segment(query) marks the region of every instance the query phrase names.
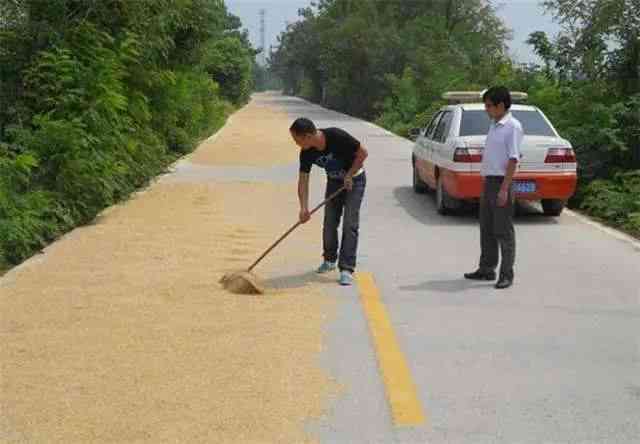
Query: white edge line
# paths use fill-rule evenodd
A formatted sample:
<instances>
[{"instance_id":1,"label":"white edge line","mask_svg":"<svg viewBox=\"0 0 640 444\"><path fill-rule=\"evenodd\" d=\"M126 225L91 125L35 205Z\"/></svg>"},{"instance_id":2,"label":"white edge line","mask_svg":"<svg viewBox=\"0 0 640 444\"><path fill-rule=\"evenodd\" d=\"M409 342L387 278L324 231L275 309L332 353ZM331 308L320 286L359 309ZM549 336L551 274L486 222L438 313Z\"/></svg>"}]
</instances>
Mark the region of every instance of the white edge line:
<instances>
[{"instance_id":1,"label":"white edge line","mask_svg":"<svg viewBox=\"0 0 640 444\"><path fill-rule=\"evenodd\" d=\"M575 211L567 209L565 209L565 213L580 220L583 223L591 226L617 239L630 244L635 248L640 251L640 242L631 236L613 228L607 226Z\"/></svg>"}]
</instances>

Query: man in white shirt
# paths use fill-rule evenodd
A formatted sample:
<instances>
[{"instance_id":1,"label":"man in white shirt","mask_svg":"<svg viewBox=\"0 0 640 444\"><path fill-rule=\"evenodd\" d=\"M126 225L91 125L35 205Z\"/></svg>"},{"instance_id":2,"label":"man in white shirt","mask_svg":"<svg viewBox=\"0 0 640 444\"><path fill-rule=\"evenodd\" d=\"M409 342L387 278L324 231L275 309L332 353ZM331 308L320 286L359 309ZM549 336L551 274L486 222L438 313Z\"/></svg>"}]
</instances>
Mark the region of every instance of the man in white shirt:
<instances>
[{"instance_id":1,"label":"man in white shirt","mask_svg":"<svg viewBox=\"0 0 640 444\"><path fill-rule=\"evenodd\" d=\"M513 284L514 276L515 249L516 245L513 221L514 196L512 190L512 182L520 156L520 148L524 135L521 123L510 114L511 96L509 90L504 87L493 87L485 92L483 99L487 113L492 120L487 136L482 160L481 173L484 181L480 204L481 254L478 269L474 272L465 274L465 278L477 280L496 280L495 270L498 264L499 252L501 256L500 273L495 288L500 289L508 288Z\"/></svg>"}]
</instances>

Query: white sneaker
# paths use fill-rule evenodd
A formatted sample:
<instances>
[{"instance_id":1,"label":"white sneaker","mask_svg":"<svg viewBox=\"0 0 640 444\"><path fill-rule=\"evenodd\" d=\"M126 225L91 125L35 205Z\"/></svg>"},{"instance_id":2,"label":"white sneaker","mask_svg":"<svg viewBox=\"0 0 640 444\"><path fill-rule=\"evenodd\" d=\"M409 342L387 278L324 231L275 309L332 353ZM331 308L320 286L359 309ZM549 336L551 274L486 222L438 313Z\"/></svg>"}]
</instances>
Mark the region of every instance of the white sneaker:
<instances>
[{"instance_id":1,"label":"white sneaker","mask_svg":"<svg viewBox=\"0 0 640 444\"><path fill-rule=\"evenodd\" d=\"M340 285L347 286L349 286L353 284L353 275L350 271L344 270L340 272L340 277L339 281Z\"/></svg>"}]
</instances>

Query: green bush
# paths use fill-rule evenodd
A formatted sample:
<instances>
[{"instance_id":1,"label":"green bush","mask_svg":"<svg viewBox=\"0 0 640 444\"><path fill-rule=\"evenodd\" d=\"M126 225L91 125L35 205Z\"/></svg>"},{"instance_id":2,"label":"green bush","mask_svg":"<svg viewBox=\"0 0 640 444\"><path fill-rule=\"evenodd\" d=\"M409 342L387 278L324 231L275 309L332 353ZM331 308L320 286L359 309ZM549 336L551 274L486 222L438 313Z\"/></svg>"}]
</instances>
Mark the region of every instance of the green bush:
<instances>
[{"instance_id":1,"label":"green bush","mask_svg":"<svg viewBox=\"0 0 640 444\"><path fill-rule=\"evenodd\" d=\"M616 174L613 179L608 180L602 179L595 180L586 186L581 208L591 215L604 220L617 227L622 228L640 237L640 170L635 171Z\"/></svg>"},{"instance_id":2,"label":"green bush","mask_svg":"<svg viewBox=\"0 0 640 444\"><path fill-rule=\"evenodd\" d=\"M0 179L0 250L2 254L0 261L0 270L4 269L8 264L20 262L34 251L45 245L47 241L55 237L61 229L67 228L72 220L60 208L56 208L54 200L54 193L39 191L31 191L32 171L39 166L35 157L29 154L21 154L9 153L6 145L0 145Z\"/></svg>"},{"instance_id":3,"label":"green bush","mask_svg":"<svg viewBox=\"0 0 640 444\"><path fill-rule=\"evenodd\" d=\"M0 101L12 104L0 110L0 271L22 261L71 228L90 221L104 208L126 197L166 168L171 161L194 148L199 140L221 127L232 110L247 101L253 80L253 52L245 36L238 32L240 21L226 12L225 4L217 0L138 0L124 9L115 3L104 2L81 4L73 0L7 2L0 0Z\"/></svg>"},{"instance_id":4,"label":"green bush","mask_svg":"<svg viewBox=\"0 0 640 444\"><path fill-rule=\"evenodd\" d=\"M220 127L225 115L230 109L230 105L219 97L219 87L205 72L178 71L152 99L153 107L164 111L153 116L153 125L163 136L170 150L178 154L184 154L192 150L196 141L214 128Z\"/></svg>"}]
</instances>

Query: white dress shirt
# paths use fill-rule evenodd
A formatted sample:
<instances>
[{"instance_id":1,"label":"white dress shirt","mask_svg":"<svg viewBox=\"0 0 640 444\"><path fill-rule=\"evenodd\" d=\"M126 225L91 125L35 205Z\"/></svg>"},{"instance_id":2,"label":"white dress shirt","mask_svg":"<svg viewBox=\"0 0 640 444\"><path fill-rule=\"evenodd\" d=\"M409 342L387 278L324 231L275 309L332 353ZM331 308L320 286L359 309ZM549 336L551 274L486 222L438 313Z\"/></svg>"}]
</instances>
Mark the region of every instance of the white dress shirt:
<instances>
[{"instance_id":1,"label":"white dress shirt","mask_svg":"<svg viewBox=\"0 0 640 444\"><path fill-rule=\"evenodd\" d=\"M519 161L521 154L521 146L524 135L521 123L513 117L511 113L507 113L500 121L491 123L487 136L482 159L481 172L481 176L505 176L508 163L511 158Z\"/></svg>"}]
</instances>

